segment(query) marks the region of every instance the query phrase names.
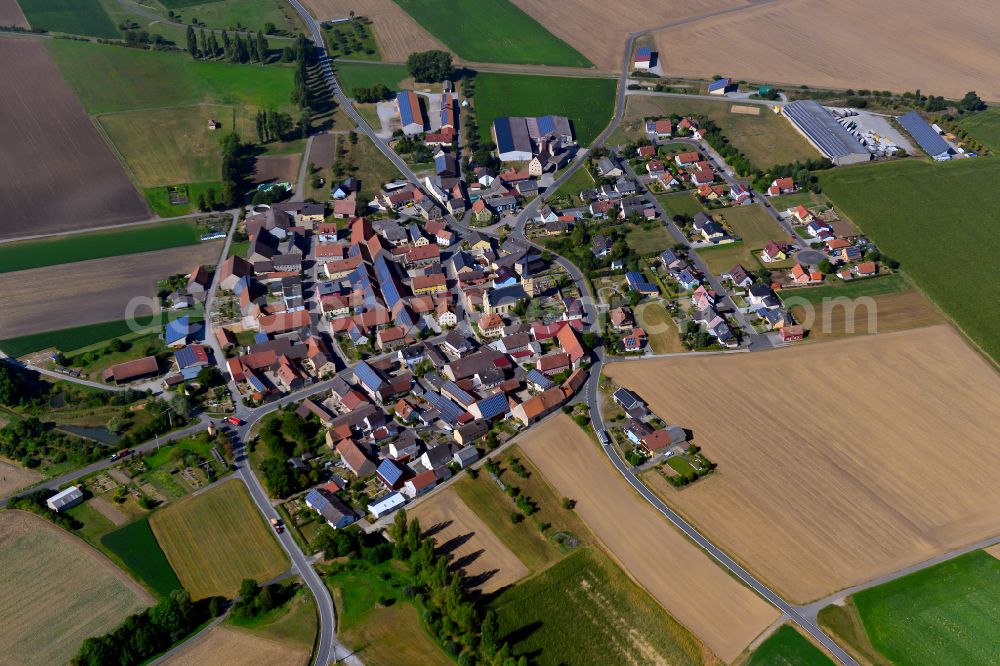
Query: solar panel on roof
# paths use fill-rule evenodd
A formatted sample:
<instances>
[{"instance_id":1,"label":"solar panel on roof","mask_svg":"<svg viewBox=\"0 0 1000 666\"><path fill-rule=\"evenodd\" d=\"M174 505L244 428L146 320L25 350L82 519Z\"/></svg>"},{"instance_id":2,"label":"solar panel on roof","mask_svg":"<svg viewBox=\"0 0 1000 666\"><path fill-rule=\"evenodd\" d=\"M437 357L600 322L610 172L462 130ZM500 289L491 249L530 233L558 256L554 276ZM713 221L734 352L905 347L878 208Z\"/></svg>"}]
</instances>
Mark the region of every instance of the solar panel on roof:
<instances>
[{"instance_id":1,"label":"solar panel on roof","mask_svg":"<svg viewBox=\"0 0 1000 666\"><path fill-rule=\"evenodd\" d=\"M437 393L432 392L428 392L424 395L424 399L430 404L432 408L439 412L444 420L453 426L457 423L460 416L465 413L464 409L451 400Z\"/></svg>"},{"instance_id":2,"label":"solar panel on roof","mask_svg":"<svg viewBox=\"0 0 1000 666\"><path fill-rule=\"evenodd\" d=\"M543 390L545 390L554 386L554 382L545 375L536 369L531 369L526 378L528 382L532 383L538 386Z\"/></svg>"},{"instance_id":3,"label":"solar panel on roof","mask_svg":"<svg viewBox=\"0 0 1000 666\"><path fill-rule=\"evenodd\" d=\"M503 393L497 393L489 397L479 401L477 405L482 415L482 418L489 420L506 413L508 406L506 395Z\"/></svg>"},{"instance_id":4,"label":"solar panel on roof","mask_svg":"<svg viewBox=\"0 0 1000 666\"><path fill-rule=\"evenodd\" d=\"M711 91L722 89L730 85L730 80L725 78L714 81L708 85L708 90Z\"/></svg>"},{"instance_id":5,"label":"solar panel on roof","mask_svg":"<svg viewBox=\"0 0 1000 666\"><path fill-rule=\"evenodd\" d=\"M376 371L364 361L359 361L354 368L354 373L358 380L369 389L373 391L377 390L383 381Z\"/></svg>"},{"instance_id":6,"label":"solar panel on roof","mask_svg":"<svg viewBox=\"0 0 1000 666\"><path fill-rule=\"evenodd\" d=\"M464 404L471 404L476 400L467 392L460 387L453 381L448 381L442 386L442 390L446 391Z\"/></svg>"},{"instance_id":7,"label":"solar panel on roof","mask_svg":"<svg viewBox=\"0 0 1000 666\"><path fill-rule=\"evenodd\" d=\"M265 392L267 388L263 381L258 377L256 373L252 371L248 371L246 374L247 380L251 387L258 391Z\"/></svg>"},{"instance_id":8,"label":"solar panel on roof","mask_svg":"<svg viewBox=\"0 0 1000 666\"><path fill-rule=\"evenodd\" d=\"M502 117L494 119L494 130L496 137L497 148L500 153L516 150L513 139L510 123L510 119L506 117Z\"/></svg>"},{"instance_id":9,"label":"solar panel on roof","mask_svg":"<svg viewBox=\"0 0 1000 666\"><path fill-rule=\"evenodd\" d=\"M915 110L896 119L913 137L924 151L932 157L942 156L951 152L951 147Z\"/></svg>"},{"instance_id":10,"label":"solar panel on roof","mask_svg":"<svg viewBox=\"0 0 1000 666\"><path fill-rule=\"evenodd\" d=\"M650 56L652 51L650 47L639 47L636 52L637 56Z\"/></svg>"},{"instance_id":11,"label":"solar panel on roof","mask_svg":"<svg viewBox=\"0 0 1000 666\"><path fill-rule=\"evenodd\" d=\"M828 157L833 158L851 155L869 155L867 149L858 142L850 132L835 121L832 115L816 100L797 100L785 106L782 112Z\"/></svg>"},{"instance_id":12,"label":"solar panel on roof","mask_svg":"<svg viewBox=\"0 0 1000 666\"><path fill-rule=\"evenodd\" d=\"M377 469L378 475L393 487L401 478L404 472L389 459L384 459Z\"/></svg>"},{"instance_id":13,"label":"solar panel on roof","mask_svg":"<svg viewBox=\"0 0 1000 666\"><path fill-rule=\"evenodd\" d=\"M402 125L407 125L416 122L414 117L415 115L411 103L410 93L408 92L403 92L397 93L397 102L400 114Z\"/></svg>"},{"instance_id":14,"label":"solar panel on roof","mask_svg":"<svg viewBox=\"0 0 1000 666\"><path fill-rule=\"evenodd\" d=\"M328 499L314 488L307 494L305 499L308 505L312 507L315 510L319 511L332 506Z\"/></svg>"}]
</instances>

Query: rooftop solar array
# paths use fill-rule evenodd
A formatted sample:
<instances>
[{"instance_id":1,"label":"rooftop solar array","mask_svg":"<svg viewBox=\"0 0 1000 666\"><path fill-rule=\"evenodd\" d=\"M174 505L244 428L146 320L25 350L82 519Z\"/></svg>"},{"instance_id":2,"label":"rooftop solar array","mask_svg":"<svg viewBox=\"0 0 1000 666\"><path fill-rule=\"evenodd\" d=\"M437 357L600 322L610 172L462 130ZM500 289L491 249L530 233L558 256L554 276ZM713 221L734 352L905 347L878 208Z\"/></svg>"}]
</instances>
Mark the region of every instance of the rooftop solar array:
<instances>
[{"instance_id":1,"label":"rooftop solar array","mask_svg":"<svg viewBox=\"0 0 1000 666\"><path fill-rule=\"evenodd\" d=\"M394 463L388 459L384 459L376 470L379 476L387 483L391 486L395 486L402 477L403 471Z\"/></svg>"},{"instance_id":2,"label":"rooftop solar array","mask_svg":"<svg viewBox=\"0 0 1000 666\"><path fill-rule=\"evenodd\" d=\"M646 281L644 277L641 273L634 271L626 272L626 278L631 288L637 291L644 292L658 292L659 290L657 286Z\"/></svg>"},{"instance_id":3,"label":"rooftop solar array","mask_svg":"<svg viewBox=\"0 0 1000 666\"><path fill-rule=\"evenodd\" d=\"M460 402L467 405L476 401L470 394L460 387L453 381L448 381L442 386L442 390L447 392Z\"/></svg>"},{"instance_id":4,"label":"rooftop solar array","mask_svg":"<svg viewBox=\"0 0 1000 666\"><path fill-rule=\"evenodd\" d=\"M554 387L555 386L554 382L541 372L536 369L531 369L526 378L529 383L532 383L538 386L543 390Z\"/></svg>"},{"instance_id":5,"label":"rooftop solar array","mask_svg":"<svg viewBox=\"0 0 1000 666\"><path fill-rule=\"evenodd\" d=\"M506 413L508 409L508 404L506 395L501 392L479 401L477 405L483 418L489 420Z\"/></svg>"},{"instance_id":6,"label":"rooftop solar array","mask_svg":"<svg viewBox=\"0 0 1000 666\"><path fill-rule=\"evenodd\" d=\"M786 105L783 110L784 115L800 129L818 148L823 153L832 160L836 158L857 155L870 156L868 150L845 128L836 122L831 113L815 100L796 100Z\"/></svg>"},{"instance_id":7,"label":"rooftop solar array","mask_svg":"<svg viewBox=\"0 0 1000 666\"><path fill-rule=\"evenodd\" d=\"M429 391L423 397L431 406L435 410L439 412L444 420L451 425L457 424L460 417L467 411L451 400L437 393Z\"/></svg>"},{"instance_id":8,"label":"rooftop solar array","mask_svg":"<svg viewBox=\"0 0 1000 666\"><path fill-rule=\"evenodd\" d=\"M395 276L392 272L387 261L381 255L375 258L374 263L376 274L382 294L388 308L393 308L401 298Z\"/></svg>"},{"instance_id":9,"label":"rooftop solar array","mask_svg":"<svg viewBox=\"0 0 1000 666\"><path fill-rule=\"evenodd\" d=\"M951 152L951 146L916 112L910 112L898 118L898 122L910 133L924 151L932 157L947 155Z\"/></svg>"},{"instance_id":10,"label":"rooftop solar array","mask_svg":"<svg viewBox=\"0 0 1000 666\"><path fill-rule=\"evenodd\" d=\"M359 361L354 367L354 374L363 385L373 391L383 384L383 380L375 370L364 361Z\"/></svg>"}]
</instances>

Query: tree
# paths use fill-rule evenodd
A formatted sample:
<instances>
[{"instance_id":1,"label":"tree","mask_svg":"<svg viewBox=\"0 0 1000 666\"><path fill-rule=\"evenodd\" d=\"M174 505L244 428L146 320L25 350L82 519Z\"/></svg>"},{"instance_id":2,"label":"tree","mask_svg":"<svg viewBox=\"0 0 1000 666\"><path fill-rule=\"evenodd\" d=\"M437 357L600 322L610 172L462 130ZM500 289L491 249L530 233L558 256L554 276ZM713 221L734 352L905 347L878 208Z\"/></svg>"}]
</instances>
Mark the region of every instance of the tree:
<instances>
[{"instance_id":1,"label":"tree","mask_svg":"<svg viewBox=\"0 0 1000 666\"><path fill-rule=\"evenodd\" d=\"M412 53L408 56L406 64L409 71L417 82L439 82L452 78L454 71L451 53L438 50L427 51Z\"/></svg>"},{"instance_id":2,"label":"tree","mask_svg":"<svg viewBox=\"0 0 1000 666\"><path fill-rule=\"evenodd\" d=\"M975 91L968 91L959 103L959 107L963 110L968 111L979 111L985 109L986 105Z\"/></svg>"},{"instance_id":3,"label":"tree","mask_svg":"<svg viewBox=\"0 0 1000 666\"><path fill-rule=\"evenodd\" d=\"M818 265L819 271L825 275L831 275L834 271L834 267L829 259L824 258Z\"/></svg>"},{"instance_id":4,"label":"tree","mask_svg":"<svg viewBox=\"0 0 1000 666\"><path fill-rule=\"evenodd\" d=\"M187 49L192 58L197 59L198 55L197 39L196 34L192 26L188 26L186 32Z\"/></svg>"},{"instance_id":5,"label":"tree","mask_svg":"<svg viewBox=\"0 0 1000 666\"><path fill-rule=\"evenodd\" d=\"M208 45L206 33L204 29L201 29L199 35L199 50L203 57L211 57L211 54L208 53Z\"/></svg>"},{"instance_id":6,"label":"tree","mask_svg":"<svg viewBox=\"0 0 1000 666\"><path fill-rule=\"evenodd\" d=\"M486 657L492 657L499 650L500 644L500 632L499 623L493 610L488 610L483 619L480 630L481 634L480 639L481 650Z\"/></svg>"},{"instance_id":7,"label":"tree","mask_svg":"<svg viewBox=\"0 0 1000 666\"><path fill-rule=\"evenodd\" d=\"M208 47L211 53L212 57L217 57L220 51L219 46L214 31L210 31L208 39Z\"/></svg>"},{"instance_id":8,"label":"tree","mask_svg":"<svg viewBox=\"0 0 1000 666\"><path fill-rule=\"evenodd\" d=\"M256 37L256 48L260 61L262 64L266 61L269 49L268 43L262 32L258 30Z\"/></svg>"}]
</instances>

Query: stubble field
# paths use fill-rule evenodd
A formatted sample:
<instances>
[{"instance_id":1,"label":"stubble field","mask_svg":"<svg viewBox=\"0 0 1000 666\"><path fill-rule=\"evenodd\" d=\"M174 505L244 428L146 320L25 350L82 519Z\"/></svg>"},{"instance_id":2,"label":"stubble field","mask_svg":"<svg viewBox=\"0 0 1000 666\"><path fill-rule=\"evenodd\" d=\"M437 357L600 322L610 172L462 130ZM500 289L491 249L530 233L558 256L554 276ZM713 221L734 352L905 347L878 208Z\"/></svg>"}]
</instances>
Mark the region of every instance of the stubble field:
<instances>
[{"instance_id":1,"label":"stubble field","mask_svg":"<svg viewBox=\"0 0 1000 666\"><path fill-rule=\"evenodd\" d=\"M106 144L63 79L40 40L20 39L0 39L0 80L5 81L5 93L0 96L0 144L3 148L3 158L0 162L0 207L5 213L0 225L0 239L75 230L139 220L149 216L148 209L134 189L121 165Z\"/></svg>"},{"instance_id":2,"label":"stubble field","mask_svg":"<svg viewBox=\"0 0 1000 666\"><path fill-rule=\"evenodd\" d=\"M719 465L718 473L682 491L666 493L667 500L715 541L793 602L811 601L992 535L1000 518L1000 489L994 481L1000 471L1000 453L994 445L1000 436L1000 378L950 326L936 326L910 331L852 338L820 345L733 356L685 358L610 365L605 372L619 384L635 390L661 418L690 429L708 457ZM732 395L737 386L738 400L720 401L720 394Z\"/></svg>"},{"instance_id":3,"label":"stubble field","mask_svg":"<svg viewBox=\"0 0 1000 666\"><path fill-rule=\"evenodd\" d=\"M520 446L557 492L576 501L576 512L604 544L625 571L678 621L699 638L721 659L730 662L779 616L777 611L729 575L689 541L630 488L586 433L565 415L559 414L540 425L524 438ZM628 363L623 366L649 365Z\"/></svg>"},{"instance_id":4,"label":"stubble field","mask_svg":"<svg viewBox=\"0 0 1000 666\"><path fill-rule=\"evenodd\" d=\"M28 23L16 0L0 0L0 25L9 26L15 26L23 28L29 28Z\"/></svg>"},{"instance_id":5,"label":"stubble field","mask_svg":"<svg viewBox=\"0 0 1000 666\"><path fill-rule=\"evenodd\" d=\"M995 38L1000 26L1000 5L989 0L974 0L951 4L943 15L940 4L927 0L885 0L874 4L863 0L843 0L833 3L816 0L748 5L748 9L655 33L664 69L669 75L710 76L719 75L758 81L842 88L870 88L900 91L919 89L924 93L960 98L967 90L977 90L984 99L1000 100L1000 46Z\"/></svg>"},{"instance_id":6,"label":"stubble field","mask_svg":"<svg viewBox=\"0 0 1000 666\"><path fill-rule=\"evenodd\" d=\"M15 463L0 460L0 498L6 497L18 490L22 488L30 485L42 479L42 475L36 471L27 468Z\"/></svg>"},{"instance_id":7,"label":"stubble field","mask_svg":"<svg viewBox=\"0 0 1000 666\"><path fill-rule=\"evenodd\" d=\"M83 542L37 516L17 511L5 511L0 514L0 620L0 652L3 662L25 666L67 663L84 639L109 632L129 615L151 604L152 599L109 561Z\"/></svg>"},{"instance_id":8,"label":"stubble field","mask_svg":"<svg viewBox=\"0 0 1000 666\"><path fill-rule=\"evenodd\" d=\"M465 503L454 491L446 491L437 495L422 503L411 512L413 517L418 518L424 531L434 538L438 550L446 553L452 558L452 566L460 567L473 588L486 593L491 593L514 584L529 574L529 570L518 558Z\"/></svg>"},{"instance_id":9,"label":"stubble field","mask_svg":"<svg viewBox=\"0 0 1000 666\"><path fill-rule=\"evenodd\" d=\"M61 265L58 269L40 268L0 275L0 308L4 313L0 326L0 339L88 324L124 319L129 300L138 297L154 298L157 280L179 273L187 273L200 265L215 264L221 251L221 241L197 245ZM144 317L150 313L147 307L139 310Z\"/></svg>"},{"instance_id":10,"label":"stubble field","mask_svg":"<svg viewBox=\"0 0 1000 666\"><path fill-rule=\"evenodd\" d=\"M448 50L445 46L424 29L392 0L302 0L304 4L313 16L321 20L325 20L347 17L351 11L370 18L376 40L385 60L394 61L404 61L410 53L429 50Z\"/></svg>"},{"instance_id":11,"label":"stubble field","mask_svg":"<svg viewBox=\"0 0 1000 666\"><path fill-rule=\"evenodd\" d=\"M242 482L232 479L209 491L170 505L152 516L150 524L173 569L184 586L195 600L214 595L232 596L238 589L242 580L248 578L264 581L281 574L289 565L286 555L264 522Z\"/></svg>"},{"instance_id":12,"label":"stubble field","mask_svg":"<svg viewBox=\"0 0 1000 666\"><path fill-rule=\"evenodd\" d=\"M203 664L211 664L219 666L239 666L249 663L256 663L277 666L304 666L310 660L308 651L224 626L217 626L194 643L180 651L163 663L168 666L199 666Z\"/></svg>"},{"instance_id":13,"label":"stubble field","mask_svg":"<svg viewBox=\"0 0 1000 666\"><path fill-rule=\"evenodd\" d=\"M615 4L613 10L609 10L608 3L602 0L512 0L513 3L549 29L558 37L577 49L601 70L620 71L627 33L637 30L711 14L721 10L746 4L744 0L693 0L689 2L646 0L636 0Z\"/></svg>"}]
</instances>

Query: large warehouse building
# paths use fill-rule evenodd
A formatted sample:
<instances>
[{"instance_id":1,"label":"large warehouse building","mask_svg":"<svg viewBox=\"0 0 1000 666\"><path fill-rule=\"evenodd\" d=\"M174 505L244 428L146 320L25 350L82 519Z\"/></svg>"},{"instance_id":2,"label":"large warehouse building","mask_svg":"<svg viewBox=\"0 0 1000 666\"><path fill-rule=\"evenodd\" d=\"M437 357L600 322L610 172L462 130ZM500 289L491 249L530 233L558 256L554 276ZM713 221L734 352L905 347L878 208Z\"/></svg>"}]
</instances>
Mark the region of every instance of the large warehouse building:
<instances>
[{"instance_id":1,"label":"large warehouse building","mask_svg":"<svg viewBox=\"0 0 1000 666\"><path fill-rule=\"evenodd\" d=\"M492 134L500 161L529 161L539 150L539 142L541 138L548 137L564 144L573 143L573 135L569 120L563 116L548 115L539 117L499 117L494 120L492 126Z\"/></svg>"},{"instance_id":2,"label":"large warehouse building","mask_svg":"<svg viewBox=\"0 0 1000 666\"><path fill-rule=\"evenodd\" d=\"M951 146L916 112L910 112L897 119L899 123L917 142L924 151L933 159L937 161L945 161L950 160L953 152Z\"/></svg>"},{"instance_id":3,"label":"large warehouse building","mask_svg":"<svg viewBox=\"0 0 1000 666\"><path fill-rule=\"evenodd\" d=\"M836 165L842 165L866 162L871 159L871 154L849 131L838 123L830 112L815 100L796 100L783 107L782 113L805 138L818 150Z\"/></svg>"}]
</instances>

